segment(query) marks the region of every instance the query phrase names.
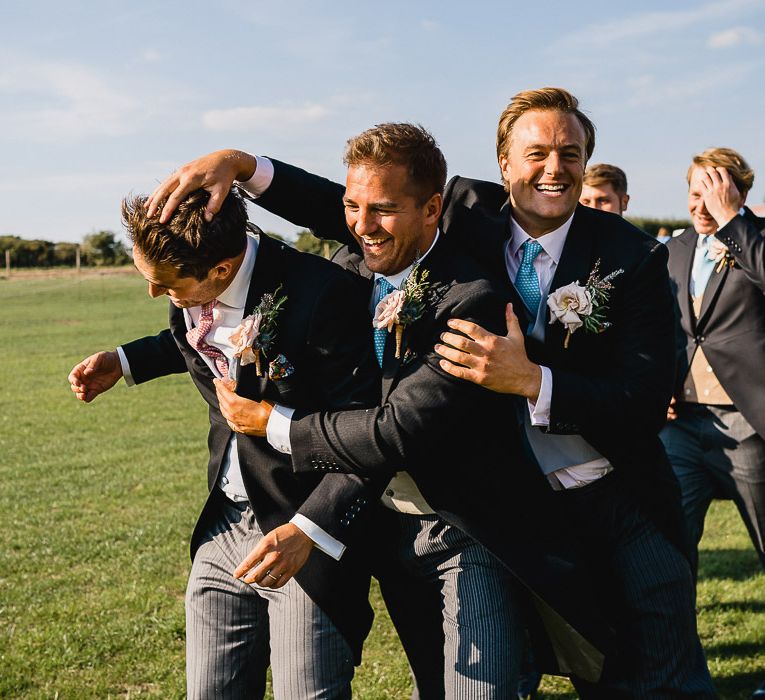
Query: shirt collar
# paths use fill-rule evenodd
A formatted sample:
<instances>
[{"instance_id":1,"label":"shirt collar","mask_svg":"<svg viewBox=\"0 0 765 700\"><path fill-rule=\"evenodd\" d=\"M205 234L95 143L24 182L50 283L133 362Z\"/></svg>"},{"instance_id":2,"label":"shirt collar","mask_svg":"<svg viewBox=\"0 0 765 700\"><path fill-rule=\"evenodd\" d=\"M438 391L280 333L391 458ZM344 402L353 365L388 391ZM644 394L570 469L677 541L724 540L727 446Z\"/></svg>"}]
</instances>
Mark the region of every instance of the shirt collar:
<instances>
[{"instance_id":1,"label":"shirt collar","mask_svg":"<svg viewBox=\"0 0 765 700\"><path fill-rule=\"evenodd\" d=\"M558 228L535 239L540 244L547 255L558 265L568 233L571 226L574 214L573 213L566 222ZM518 252L523 244L532 237L525 232L517 222L511 215L510 219L511 237L509 244L509 249L512 255L517 258Z\"/></svg>"},{"instance_id":2,"label":"shirt collar","mask_svg":"<svg viewBox=\"0 0 765 700\"><path fill-rule=\"evenodd\" d=\"M258 240L253 234L247 233L247 243L245 255L242 263L234 278L228 287L217 296L218 302L233 308L244 308L249 290L257 252L258 248Z\"/></svg>"},{"instance_id":3,"label":"shirt collar","mask_svg":"<svg viewBox=\"0 0 765 700\"><path fill-rule=\"evenodd\" d=\"M440 236L440 230L437 229L433 242L424 255L420 257L403 270L393 275L386 276L379 273L374 273L375 284L379 278L385 278L394 288L399 289L401 285L408 276L416 263L421 263L433 249L437 242Z\"/></svg>"}]
</instances>

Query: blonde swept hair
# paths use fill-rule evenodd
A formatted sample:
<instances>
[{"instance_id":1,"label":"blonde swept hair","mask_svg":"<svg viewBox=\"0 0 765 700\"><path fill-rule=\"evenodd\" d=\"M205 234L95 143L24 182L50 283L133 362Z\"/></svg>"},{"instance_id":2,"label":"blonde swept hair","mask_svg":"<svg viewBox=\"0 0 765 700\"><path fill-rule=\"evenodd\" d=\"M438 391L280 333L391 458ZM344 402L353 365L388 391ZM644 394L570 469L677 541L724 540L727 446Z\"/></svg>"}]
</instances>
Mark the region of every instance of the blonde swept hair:
<instances>
[{"instance_id":1,"label":"blonde swept hair","mask_svg":"<svg viewBox=\"0 0 765 700\"><path fill-rule=\"evenodd\" d=\"M687 173L687 180L690 185L691 173L695 167L722 167L727 170L740 193L744 195L751 190L754 180L754 172L742 156L733 149L721 147L709 148L693 157L692 162Z\"/></svg>"},{"instance_id":2,"label":"blonde swept hair","mask_svg":"<svg viewBox=\"0 0 765 700\"><path fill-rule=\"evenodd\" d=\"M539 89L528 90L517 93L511 100L501 115L499 121L496 140L497 160L506 155L510 144L513 128L518 119L528 111L557 111L574 115L584 129L586 140L585 139L586 161L590 158L595 146L595 127L591 120L579 109L579 103L576 97L564 89L556 87L547 87Z\"/></svg>"}]
</instances>

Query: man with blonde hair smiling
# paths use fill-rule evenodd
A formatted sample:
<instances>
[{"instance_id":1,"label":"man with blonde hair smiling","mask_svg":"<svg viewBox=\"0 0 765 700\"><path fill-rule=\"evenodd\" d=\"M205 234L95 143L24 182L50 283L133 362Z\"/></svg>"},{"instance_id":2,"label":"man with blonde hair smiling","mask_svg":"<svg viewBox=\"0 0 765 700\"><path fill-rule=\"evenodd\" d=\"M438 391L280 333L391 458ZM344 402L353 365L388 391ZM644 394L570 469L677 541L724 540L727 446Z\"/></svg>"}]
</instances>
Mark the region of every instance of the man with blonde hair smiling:
<instances>
[{"instance_id":1,"label":"man with blonde hair smiling","mask_svg":"<svg viewBox=\"0 0 765 700\"><path fill-rule=\"evenodd\" d=\"M670 276L673 284L678 325L677 370L673 404L662 437L682 490L684 512L694 547L694 566L707 510L713 498L729 498L735 502L762 563L765 567L765 375L765 266L765 219L758 218L744 205L755 174L740 154L730 148L710 148L694 157L687 173L689 211L693 225L668 243Z\"/></svg>"}]
</instances>

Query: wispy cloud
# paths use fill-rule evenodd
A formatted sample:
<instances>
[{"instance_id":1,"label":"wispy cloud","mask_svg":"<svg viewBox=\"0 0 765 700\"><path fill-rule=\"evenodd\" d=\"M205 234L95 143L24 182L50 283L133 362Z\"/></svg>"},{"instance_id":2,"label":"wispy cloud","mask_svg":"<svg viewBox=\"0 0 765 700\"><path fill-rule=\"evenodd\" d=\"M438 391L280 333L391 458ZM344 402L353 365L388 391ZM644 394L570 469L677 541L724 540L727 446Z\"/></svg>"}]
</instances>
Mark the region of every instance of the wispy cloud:
<instances>
[{"instance_id":1,"label":"wispy cloud","mask_svg":"<svg viewBox=\"0 0 765 700\"><path fill-rule=\"evenodd\" d=\"M761 6L761 0L719 0L691 9L658 11L632 15L604 23L588 25L581 30L570 35L563 41L567 44L597 46L611 45L644 36L653 36L673 32L710 21L721 20L729 21L731 17Z\"/></svg>"},{"instance_id":2,"label":"wispy cloud","mask_svg":"<svg viewBox=\"0 0 765 700\"><path fill-rule=\"evenodd\" d=\"M143 61L152 63L161 60L162 54L158 50L151 48L145 48L141 53L141 57Z\"/></svg>"},{"instance_id":3,"label":"wispy cloud","mask_svg":"<svg viewBox=\"0 0 765 700\"><path fill-rule=\"evenodd\" d=\"M0 70L0 93L12 98L7 104L19 104L25 107L4 109L0 116L0 128L18 137L44 141L66 138L91 137L98 135L120 135L134 131L141 111L137 100L110 84L92 69L75 63L31 62L16 60Z\"/></svg>"},{"instance_id":4,"label":"wispy cloud","mask_svg":"<svg viewBox=\"0 0 765 700\"><path fill-rule=\"evenodd\" d=\"M763 34L755 29L747 27L735 27L711 35L707 42L708 48L717 49L722 49L729 48L741 45L750 45L755 46L763 43Z\"/></svg>"},{"instance_id":5,"label":"wispy cloud","mask_svg":"<svg viewBox=\"0 0 765 700\"><path fill-rule=\"evenodd\" d=\"M747 81L751 71L749 66L726 66L722 68L705 72L699 75L687 76L670 79L663 75L645 74L637 76L629 80L630 95L628 103L631 107L643 109L655 105L682 104L699 97L706 99L712 94L723 94L728 90Z\"/></svg>"},{"instance_id":6,"label":"wispy cloud","mask_svg":"<svg viewBox=\"0 0 765 700\"><path fill-rule=\"evenodd\" d=\"M286 106L282 107L264 106L239 107L230 109L212 110L205 112L202 116L202 122L205 127L214 131L233 131L249 129L278 130L293 126L300 126L316 122L331 114L330 109L318 104L308 103L301 106Z\"/></svg>"}]
</instances>

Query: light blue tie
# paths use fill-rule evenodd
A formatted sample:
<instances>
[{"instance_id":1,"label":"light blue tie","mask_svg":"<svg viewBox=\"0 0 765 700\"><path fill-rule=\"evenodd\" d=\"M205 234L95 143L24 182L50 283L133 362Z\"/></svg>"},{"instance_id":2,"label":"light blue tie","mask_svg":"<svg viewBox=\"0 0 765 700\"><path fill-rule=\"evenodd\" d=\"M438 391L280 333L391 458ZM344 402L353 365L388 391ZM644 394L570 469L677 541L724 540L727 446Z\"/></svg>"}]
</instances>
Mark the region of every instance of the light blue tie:
<instances>
[{"instance_id":1,"label":"light blue tie","mask_svg":"<svg viewBox=\"0 0 765 700\"><path fill-rule=\"evenodd\" d=\"M374 328L374 344L376 357L381 368L383 364L384 351L388 333L388 329L384 327L380 329ZM377 304L386 296L396 288L386 279L380 276L377 281L377 290L374 302L374 308L376 308Z\"/></svg>"},{"instance_id":2,"label":"light blue tie","mask_svg":"<svg viewBox=\"0 0 765 700\"><path fill-rule=\"evenodd\" d=\"M691 279L691 296L695 297L703 294L704 290L715 267L715 261L710 257L709 248L714 235L709 234L703 237L700 244L695 253Z\"/></svg>"},{"instance_id":3,"label":"light blue tie","mask_svg":"<svg viewBox=\"0 0 765 700\"><path fill-rule=\"evenodd\" d=\"M541 245L536 241L529 239L522 245L523 251L523 257L516 276L515 282L515 286L531 314L532 321L530 325L533 325L536 318L541 300L541 295L538 275L532 263L543 249Z\"/></svg>"}]
</instances>

